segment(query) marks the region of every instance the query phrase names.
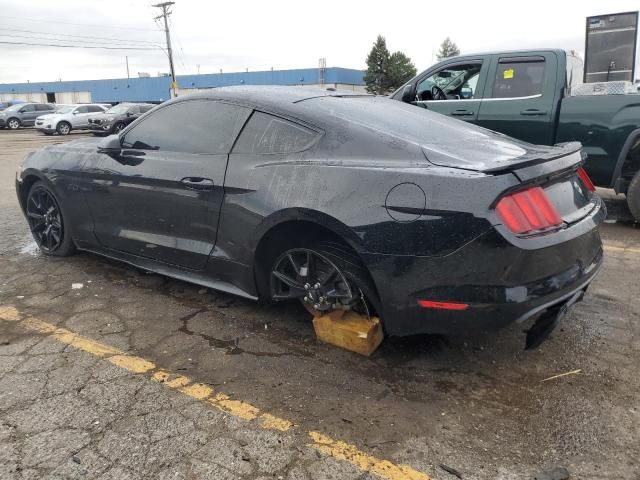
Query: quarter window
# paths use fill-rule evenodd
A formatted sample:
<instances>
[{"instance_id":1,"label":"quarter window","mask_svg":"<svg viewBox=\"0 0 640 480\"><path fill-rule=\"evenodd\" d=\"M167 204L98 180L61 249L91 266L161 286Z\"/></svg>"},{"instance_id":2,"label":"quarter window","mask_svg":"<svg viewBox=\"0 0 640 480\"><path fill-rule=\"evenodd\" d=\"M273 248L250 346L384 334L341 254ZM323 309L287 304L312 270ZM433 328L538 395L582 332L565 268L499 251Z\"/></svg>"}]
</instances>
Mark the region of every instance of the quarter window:
<instances>
[{"instance_id":1,"label":"quarter window","mask_svg":"<svg viewBox=\"0 0 640 480\"><path fill-rule=\"evenodd\" d=\"M125 135L122 142L122 147L144 150L153 150L188 153L193 154L213 154L228 153L239 130L249 114L249 110L242 107L210 100L189 100L162 107L145 118Z\"/></svg>"},{"instance_id":2,"label":"quarter window","mask_svg":"<svg viewBox=\"0 0 640 480\"><path fill-rule=\"evenodd\" d=\"M543 90L543 86L545 69L545 62L543 57L532 57L531 59L521 60L500 59L493 88L493 98L512 98L533 96L541 94Z\"/></svg>"},{"instance_id":3,"label":"quarter window","mask_svg":"<svg viewBox=\"0 0 640 480\"><path fill-rule=\"evenodd\" d=\"M318 135L315 131L278 117L268 114L255 111L244 128L233 149L233 153L250 154L283 154L301 151L307 148Z\"/></svg>"},{"instance_id":4,"label":"quarter window","mask_svg":"<svg viewBox=\"0 0 640 480\"><path fill-rule=\"evenodd\" d=\"M88 113L88 107L86 106L82 106L78 107L73 111L77 114L81 114Z\"/></svg>"},{"instance_id":5,"label":"quarter window","mask_svg":"<svg viewBox=\"0 0 640 480\"><path fill-rule=\"evenodd\" d=\"M36 111L48 111L53 109L53 106L52 106L48 104L37 104L39 105L35 105Z\"/></svg>"}]
</instances>

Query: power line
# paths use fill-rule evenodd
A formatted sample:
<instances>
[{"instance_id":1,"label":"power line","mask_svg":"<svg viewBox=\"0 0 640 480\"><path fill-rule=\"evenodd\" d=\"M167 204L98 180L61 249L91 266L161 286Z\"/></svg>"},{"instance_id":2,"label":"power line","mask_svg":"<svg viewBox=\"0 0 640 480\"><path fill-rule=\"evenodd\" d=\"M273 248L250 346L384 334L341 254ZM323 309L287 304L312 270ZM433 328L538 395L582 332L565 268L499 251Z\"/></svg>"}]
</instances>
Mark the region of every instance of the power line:
<instances>
[{"instance_id":1,"label":"power line","mask_svg":"<svg viewBox=\"0 0 640 480\"><path fill-rule=\"evenodd\" d=\"M101 28L116 29L122 30L123 29L130 30L151 31L155 31L154 29L134 27L115 26L94 24L78 23L66 22L55 20L56 21L51 20L39 19L23 17L0 15L0 18L4 18L15 19L25 21L37 22L55 24L61 24L78 26L89 27Z\"/></svg>"},{"instance_id":2,"label":"power line","mask_svg":"<svg viewBox=\"0 0 640 480\"><path fill-rule=\"evenodd\" d=\"M97 39L123 43L121 42L139 43L156 44L155 42L144 40L137 40L131 39L123 40L122 38L104 37L100 37L85 35L77 35L48 32L30 30L16 29L0 27L0 30L5 31L12 32L29 33L45 35L75 38L85 39Z\"/></svg>"},{"instance_id":3,"label":"power line","mask_svg":"<svg viewBox=\"0 0 640 480\"><path fill-rule=\"evenodd\" d=\"M35 40L58 41L69 41L69 39L60 39L47 37L43 37L31 35L6 34L0 33L0 37L20 38L31 39ZM108 43L99 41L81 40L85 43L95 44L99 46L111 46L115 43ZM129 44L124 44L118 45L116 42L115 46L131 47L135 47L136 45ZM149 47L149 49L151 45L160 46L156 44L145 44L144 46ZM138 46L142 46L144 45L137 45Z\"/></svg>"},{"instance_id":4,"label":"power line","mask_svg":"<svg viewBox=\"0 0 640 480\"><path fill-rule=\"evenodd\" d=\"M154 48L140 47L120 47L112 46L114 47L104 46L92 46L70 45L51 44L41 43L14 42L8 41L1 41L0 39L0 44L17 45L43 46L48 47L72 48L89 49L96 49L119 50L154 50L152 51L163 50L159 47Z\"/></svg>"},{"instance_id":5,"label":"power line","mask_svg":"<svg viewBox=\"0 0 640 480\"><path fill-rule=\"evenodd\" d=\"M177 43L181 53L182 54L178 56L178 58L182 66L183 67L184 73L188 73L187 68L183 60L187 57L186 56L183 49L181 40L178 34L177 30L173 21L169 17L169 24L175 34L176 42Z\"/></svg>"}]
</instances>

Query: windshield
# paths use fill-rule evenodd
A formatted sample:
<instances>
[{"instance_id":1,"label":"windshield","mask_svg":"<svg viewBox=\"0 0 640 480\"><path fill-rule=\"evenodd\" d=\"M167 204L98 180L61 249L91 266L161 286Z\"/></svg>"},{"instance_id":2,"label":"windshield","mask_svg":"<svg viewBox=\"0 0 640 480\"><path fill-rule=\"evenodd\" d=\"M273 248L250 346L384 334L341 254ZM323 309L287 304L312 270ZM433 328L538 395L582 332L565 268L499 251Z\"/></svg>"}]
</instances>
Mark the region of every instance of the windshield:
<instances>
[{"instance_id":1,"label":"windshield","mask_svg":"<svg viewBox=\"0 0 640 480\"><path fill-rule=\"evenodd\" d=\"M109 109L106 113L111 114L120 114L124 113L130 108L130 104L119 104Z\"/></svg>"},{"instance_id":2,"label":"windshield","mask_svg":"<svg viewBox=\"0 0 640 480\"><path fill-rule=\"evenodd\" d=\"M69 113L76 107L72 106L64 106L57 109L56 108L56 113Z\"/></svg>"}]
</instances>

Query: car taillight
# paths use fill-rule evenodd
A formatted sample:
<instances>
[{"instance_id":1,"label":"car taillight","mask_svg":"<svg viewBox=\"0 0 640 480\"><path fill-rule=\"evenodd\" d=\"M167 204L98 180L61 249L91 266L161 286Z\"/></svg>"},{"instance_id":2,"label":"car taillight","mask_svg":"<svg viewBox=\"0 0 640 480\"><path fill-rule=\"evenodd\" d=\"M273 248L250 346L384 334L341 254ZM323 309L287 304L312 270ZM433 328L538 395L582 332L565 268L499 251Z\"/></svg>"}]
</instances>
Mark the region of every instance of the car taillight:
<instances>
[{"instance_id":1,"label":"car taillight","mask_svg":"<svg viewBox=\"0 0 640 480\"><path fill-rule=\"evenodd\" d=\"M587 173L584 169L583 167L580 167L577 172L579 177L582 181L589 191L593 192L596 190L595 187Z\"/></svg>"},{"instance_id":2,"label":"car taillight","mask_svg":"<svg viewBox=\"0 0 640 480\"><path fill-rule=\"evenodd\" d=\"M507 228L516 234L524 234L539 231L548 230L561 225L564 222L542 188L538 186L531 188L508 195L500 199L496 207L496 212Z\"/></svg>"}]
</instances>

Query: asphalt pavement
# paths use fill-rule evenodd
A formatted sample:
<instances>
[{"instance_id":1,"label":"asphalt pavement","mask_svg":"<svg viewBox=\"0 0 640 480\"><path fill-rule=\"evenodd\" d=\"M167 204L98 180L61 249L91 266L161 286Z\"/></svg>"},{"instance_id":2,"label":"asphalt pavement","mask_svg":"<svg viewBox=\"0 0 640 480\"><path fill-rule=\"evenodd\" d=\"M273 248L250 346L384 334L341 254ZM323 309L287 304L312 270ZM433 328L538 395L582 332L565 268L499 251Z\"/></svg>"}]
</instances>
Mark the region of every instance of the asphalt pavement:
<instances>
[{"instance_id":1,"label":"asphalt pavement","mask_svg":"<svg viewBox=\"0 0 640 480\"><path fill-rule=\"evenodd\" d=\"M173 479L192 478L233 479L456 479L548 479L568 472L571 479L640 479L640 344L638 323L640 318L640 231L631 220L622 198L602 189L611 216L601 230L605 248L604 268L585 296L540 349L523 351L523 334L516 325L494 334L454 337L426 336L387 340L370 359L317 342L307 311L296 305L261 306L245 300L153 274L82 252L65 260L39 255L13 192L16 167L27 152L48 144L72 140L87 135L45 136L28 129L15 132L0 130L0 429L0 479Z\"/></svg>"}]
</instances>

